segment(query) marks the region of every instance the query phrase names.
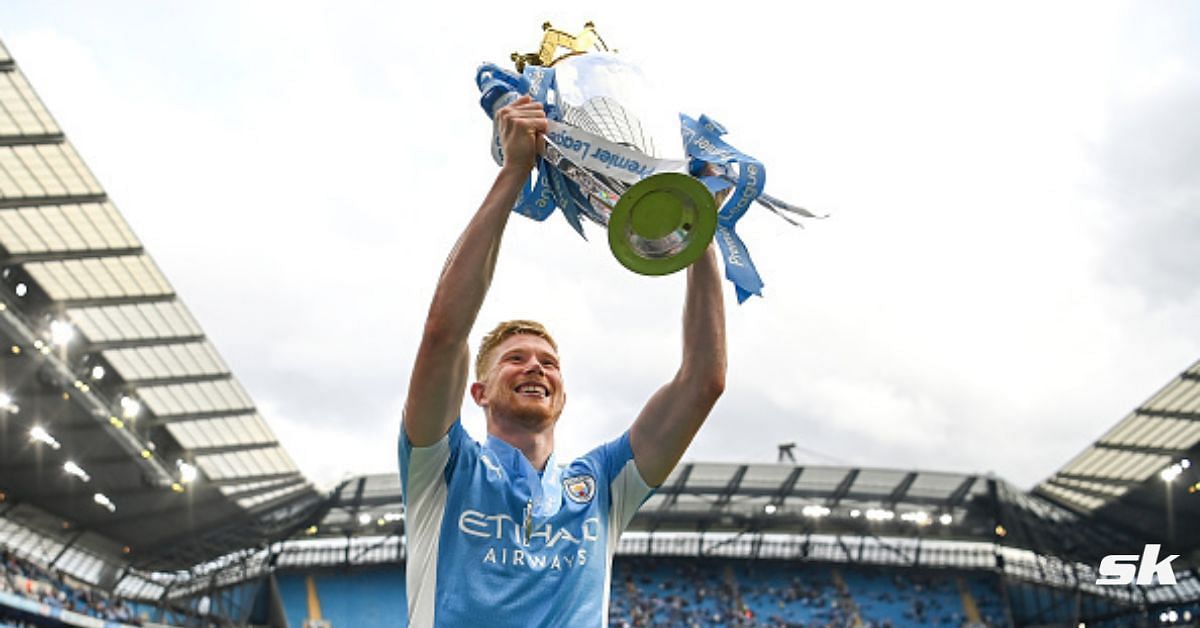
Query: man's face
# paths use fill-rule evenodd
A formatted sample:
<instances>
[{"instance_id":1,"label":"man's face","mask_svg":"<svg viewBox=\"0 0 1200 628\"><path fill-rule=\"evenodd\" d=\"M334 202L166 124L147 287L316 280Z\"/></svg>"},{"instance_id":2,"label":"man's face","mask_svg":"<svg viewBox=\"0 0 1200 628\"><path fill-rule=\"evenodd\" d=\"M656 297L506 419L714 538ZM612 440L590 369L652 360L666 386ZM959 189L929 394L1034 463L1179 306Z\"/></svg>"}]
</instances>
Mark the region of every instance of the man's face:
<instances>
[{"instance_id":1,"label":"man's face","mask_svg":"<svg viewBox=\"0 0 1200 628\"><path fill-rule=\"evenodd\" d=\"M476 397L476 401L495 416L503 416L536 428L557 421L565 404L565 394L557 355L550 343L541 337L529 334L515 334L502 342L494 349L490 358L491 365L484 379L482 395Z\"/></svg>"}]
</instances>

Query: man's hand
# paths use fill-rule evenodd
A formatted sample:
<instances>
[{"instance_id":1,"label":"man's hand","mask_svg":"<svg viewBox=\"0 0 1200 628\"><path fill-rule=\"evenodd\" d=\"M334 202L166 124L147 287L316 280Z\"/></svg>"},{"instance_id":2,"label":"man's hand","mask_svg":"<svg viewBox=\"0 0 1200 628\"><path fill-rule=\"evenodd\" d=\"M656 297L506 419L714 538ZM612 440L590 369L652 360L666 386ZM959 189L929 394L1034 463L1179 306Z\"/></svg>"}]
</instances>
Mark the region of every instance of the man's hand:
<instances>
[{"instance_id":1,"label":"man's hand","mask_svg":"<svg viewBox=\"0 0 1200 628\"><path fill-rule=\"evenodd\" d=\"M532 169L539 151L544 143L543 135L547 130L547 119L542 105L527 95L522 95L515 101L499 110L495 117L498 128L505 168L512 168L524 173Z\"/></svg>"}]
</instances>

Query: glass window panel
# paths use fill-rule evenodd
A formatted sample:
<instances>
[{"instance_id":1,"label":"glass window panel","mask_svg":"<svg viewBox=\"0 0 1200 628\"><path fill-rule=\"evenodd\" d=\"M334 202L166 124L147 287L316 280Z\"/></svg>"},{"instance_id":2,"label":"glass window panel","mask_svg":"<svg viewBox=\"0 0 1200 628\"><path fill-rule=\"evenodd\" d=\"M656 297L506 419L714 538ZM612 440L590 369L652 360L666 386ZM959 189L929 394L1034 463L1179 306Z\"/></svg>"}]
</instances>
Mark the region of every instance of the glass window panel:
<instances>
[{"instance_id":1,"label":"glass window panel","mask_svg":"<svg viewBox=\"0 0 1200 628\"><path fill-rule=\"evenodd\" d=\"M153 373L159 376L176 376L190 372L179 363L170 347L157 346L159 347L150 347L143 349L144 356Z\"/></svg>"},{"instance_id":2,"label":"glass window panel","mask_svg":"<svg viewBox=\"0 0 1200 628\"><path fill-rule=\"evenodd\" d=\"M97 224L97 228L106 233L108 229L112 229L112 235L108 236L113 242L117 242L126 247L135 247L140 246L140 242L121 215L117 211L111 202L105 202L97 207L91 215L93 222Z\"/></svg>"},{"instance_id":3,"label":"glass window panel","mask_svg":"<svg viewBox=\"0 0 1200 628\"><path fill-rule=\"evenodd\" d=\"M88 298L100 298L110 296L121 296L119 278L111 273L104 263L107 260L86 259L88 260L73 260L67 263L67 268L74 273L78 282Z\"/></svg>"},{"instance_id":4,"label":"glass window panel","mask_svg":"<svg viewBox=\"0 0 1200 628\"><path fill-rule=\"evenodd\" d=\"M0 149L0 196L7 198L17 198L26 196L17 183L8 173L3 166L3 158L4 152Z\"/></svg>"},{"instance_id":5,"label":"glass window panel","mask_svg":"<svg viewBox=\"0 0 1200 628\"><path fill-rule=\"evenodd\" d=\"M0 150L0 167L4 170L15 185L14 196L27 197L44 196L45 192L18 156L17 151L18 147L8 147Z\"/></svg>"},{"instance_id":6,"label":"glass window panel","mask_svg":"<svg viewBox=\"0 0 1200 628\"><path fill-rule=\"evenodd\" d=\"M248 431L253 439L260 441L274 440L274 436L258 414L253 414L247 422L250 428Z\"/></svg>"},{"instance_id":7,"label":"glass window panel","mask_svg":"<svg viewBox=\"0 0 1200 628\"><path fill-rule=\"evenodd\" d=\"M147 274L153 282L156 293L163 294L168 294L172 292L172 288L153 260L148 256L140 256L140 262Z\"/></svg>"},{"instance_id":8,"label":"glass window panel","mask_svg":"<svg viewBox=\"0 0 1200 628\"><path fill-rule=\"evenodd\" d=\"M26 265L26 269L39 286L53 299L62 299L68 297L69 293L68 288L63 285L63 277L60 277L61 262L50 262L46 263L31 263Z\"/></svg>"},{"instance_id":9,"label":"glass window panel","mask_svg":"<svg viewBox=\"0 0 1200 628\"><path fill-rule=\"evenodd\" d=\"M63 243L62 250L78 250L100 248L101 242L89 243L73 222L62 206L48 206L40 209L45 220L54 230Z\"/></svg>"},{"instance_id":10,"label":"glass window panel","mask_svg":"<svg viewBox=\"0 0 1200 628\"><path fill-rule=\"evenodd\" d=\"M75 154L69 143L52 145L43 145L35 147L52 170L65 193L71 195L96 194L103 192L90 176L90 174Z\"/></svg>"},{"instance_id":11,"label":"glass window panel","mask_svg":"<svg viewBox=\"0 0 1200 628\"><path fill-rule=\"evenodd\" d=\"M120 338L122 335L109 313L99 309L91 310L93 314L90 318L93 322L97 335L94 339L100 341L116 338Z\"/></svg>"},{"instance_id":12,"label":"glass window panel","mask_svg":"<svg viewBox=\"0 0 1200 628\"><path fill-rule=\"evenodd\" d=\"M103 268L103 273L106 277L105 284L105 294L109 296L140 296L148 293L140 289L136 278L130 271L131 260L136 259L131 257L116 257L97 260Z\"/></svg>"},{"instance_id":13,"label":"glass window panel","mask_svg":"<svg viewBox=\"0 0 1200 628\"><path fill-rule=\"evenodd\" d=\"M50 133L56 133L60 132L58 127L49 113L29 85L23 73L18 71L8 73L13 77L13 83L28 107L33 113L41 124L41 132Z\"/></svg>"},{"instance_id":14,"label":"glass window panel","mask_svg":"<svg viewBox=\"0 0 1200 628\"><path fill-rule=\"evenodd\" d=\"M0 210L0 243L9 251L13 253L39 252L45 250L45 246L18 211L6 210Z\"/></svg>"},{"instance_id":15,"label":"glass window panel","mask_svg":"<svg viewBox=\"0 0 1200 628\"><path fill-rule=\"evenodd\" d=\"M174 303L166 304L140 304L136 306L138 311L147 322L147 326L151 329L144 335L159 337L170 337L182 335L171 323Z\"/></svg>"},{"instance_id":16,"label":"glass window panel","mask_svg":"<svg viewBox=\"0 0 1200 628\"><path fill-rule=\"evenodd\" d=\"M69 193L57 174L44 157L48 154L52 160L59 156L51 145L16 146L16 155L22 162L30 174L38 183L43 190L43 194L49 196L64 196Z\"/></svg>"},{"instance_id":17,"label":"glass window panel","mask_svg":"<svg viewBox=\"0 0 1200 628\"><path fill-rule=\"evenodd\" d=\"M208 402L206 396L199 392L198 388L195 384L179 385L171 387L173 393L180 403L184 412L191 413L205 412L218 409Z\"/></svg>"},{"instance_id":18,"label":"glass window panel","mask_svg":"<svg viewBox=\"0 0 1200 628\"><path fill-rule=\"evenodd\" d=\"M0 111L4 111L0 118L0 133L7 135L19 135L28 134L21 126L17 119L23 115L27 119L32 117L27 110L28 108L23 101L13 82L12 72L2 72L0 76Z\"/></svg>"},{"instance_id":19,"label":"glass window panel","mask_svg":"<svg viewBox=\"0 0 1200 628\"><path fill-rule=\"evenodd\" d=\"M65 244L38 208L26 208L15 211L25 220L31 230L42 244L36 250L42 251L49 250L61 250L65 249Z\"/></svg>"},{"instance_id":20,"label":"glass window panel","mask_svg":"<svg viewBox=\"0 0 1200 628\"><path fill-rule=\"evenodd\" d=\"M143 347L134 350L140 361L140 371L139 376L143 379L150 379L170 376L174 374L163 364L159 358L159 354L158 347Z\"/></svg>"},{"instance_id":21,"label":"glass window panel","mask_svg":"<svg viewBox=\"0 0 1200 628\"><path fill-rule=\"evenodd\" d=\"M119 317L121 322L119 326L121 330L114 338L119 339L131 339L152 337L156 335L150 323L145 314L145 308L140 305L123 305L105 309L112 312L115 321Z\"/></svg>"}]
</instances>

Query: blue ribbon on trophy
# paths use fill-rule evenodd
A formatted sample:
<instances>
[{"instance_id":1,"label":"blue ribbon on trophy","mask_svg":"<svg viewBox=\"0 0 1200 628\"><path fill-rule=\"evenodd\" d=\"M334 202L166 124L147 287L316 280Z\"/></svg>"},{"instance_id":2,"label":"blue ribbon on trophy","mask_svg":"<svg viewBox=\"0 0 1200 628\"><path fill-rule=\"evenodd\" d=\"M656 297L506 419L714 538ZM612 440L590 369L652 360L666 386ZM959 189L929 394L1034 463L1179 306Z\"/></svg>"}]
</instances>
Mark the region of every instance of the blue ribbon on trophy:
<instances>
[{"instance_id":1,"label":"blue ribbon on trophy","mask_svg":"<svg viewBox=\"0 0 1200 628\"><path fill-rule=\"evenodd\" d=\"M767 175L762 163L731 146L722 137L727 131L715 121L703 115L697 120L679 113L677 131L666 130L660 138L625 100L643 101L622 82L636 83L641 71L610 54L590 22L575 37L544 24L544 39L539 53L511 56L517 64L517 73L486 63L477 70L476 82L481 94L480 104L490 117L521 94L528 94L545 108L549 124L545 147L513 211L542 222L558 208L575 231L585 238L583 217L607 228L610 250L624 266L642 274L659 275L678 271L698 259L715 236L724 262L726 278L734 285L739 303L761 293L763 283L735 226L752 204L760 204L793 225L802 226L791 215L817 219L814 213L763 193ZM504 163L497 133L493 135L492 154L498 164ZM732 188L722 206L718 209L713 195ZM558 55L558 48L567 48L567 54ZM657 128L674 127L675 122Z\"/></svg>"}]
</instances>

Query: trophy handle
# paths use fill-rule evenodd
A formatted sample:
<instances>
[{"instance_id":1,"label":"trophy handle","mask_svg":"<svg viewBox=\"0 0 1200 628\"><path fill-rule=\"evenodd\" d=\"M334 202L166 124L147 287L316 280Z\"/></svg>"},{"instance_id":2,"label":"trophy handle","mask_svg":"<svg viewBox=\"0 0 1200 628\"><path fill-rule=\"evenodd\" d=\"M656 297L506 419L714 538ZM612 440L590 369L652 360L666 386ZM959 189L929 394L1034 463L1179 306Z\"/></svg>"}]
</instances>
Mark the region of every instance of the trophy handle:
<instances>
[{"instance_id":1,"label":"trophy handle","mask_svg":"<svg viewBox=\"0 0 1200 628\"><path fill-rule=\"evenodd\" d=\"M650 176L635 184L620 197L609 218L608 231L610 249L620 263L634 272L646 275L666 275L685 268L701 257L713 239L717 226L717 208L715 200L705 185L693 177L680 173L666 172Z\"/></svg>"}]
</instances>

